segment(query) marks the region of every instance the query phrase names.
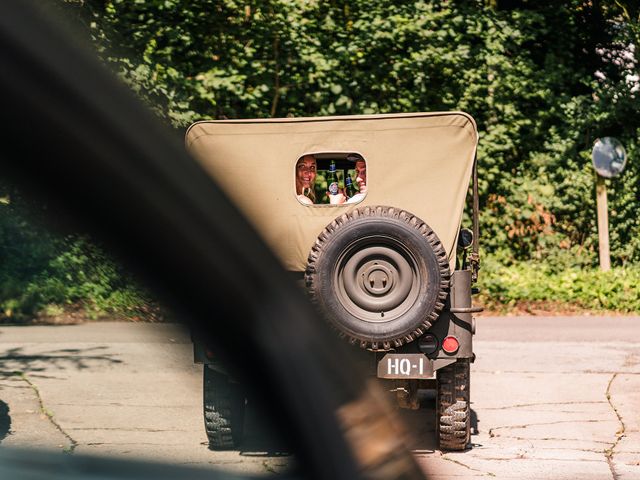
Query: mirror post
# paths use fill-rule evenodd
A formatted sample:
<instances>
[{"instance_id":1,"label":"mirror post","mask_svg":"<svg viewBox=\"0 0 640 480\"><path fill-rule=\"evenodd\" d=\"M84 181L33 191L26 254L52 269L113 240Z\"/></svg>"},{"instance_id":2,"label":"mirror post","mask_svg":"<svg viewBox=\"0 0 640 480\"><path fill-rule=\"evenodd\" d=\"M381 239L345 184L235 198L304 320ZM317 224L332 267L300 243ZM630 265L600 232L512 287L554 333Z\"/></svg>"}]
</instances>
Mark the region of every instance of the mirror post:
<instances>
[{"instance_id":1,"label":"mirror post","mask_svg":"<svg viewBox=\"0 0 640 480\"><path fill-rule=\"evenodd\" d=\"M599 175L595 175L597 179L596 184L597 220L598 225L599 253L600 266L602 271L610 271L610 266L609 230L608 219L608 211L607 194L605 182L605 179Z\"/></svg>"},{"instance_id":2,"label":"mirror post","mask_svg":"<svg viewBox=\"0 0 640 480\"><path fill-rule=\"evenodd\" d=\"M623 172L626 165L626 151L620 141L612 137L603 137L605 138L595 140L591 156L593 166L596 173L596 199L598 232L599 254L600 266L602 271L609 271L611 267L610 256L608 215L607 194L605 180L607 178L614 178L618 176Z\"/></svg>"}]
</instances>

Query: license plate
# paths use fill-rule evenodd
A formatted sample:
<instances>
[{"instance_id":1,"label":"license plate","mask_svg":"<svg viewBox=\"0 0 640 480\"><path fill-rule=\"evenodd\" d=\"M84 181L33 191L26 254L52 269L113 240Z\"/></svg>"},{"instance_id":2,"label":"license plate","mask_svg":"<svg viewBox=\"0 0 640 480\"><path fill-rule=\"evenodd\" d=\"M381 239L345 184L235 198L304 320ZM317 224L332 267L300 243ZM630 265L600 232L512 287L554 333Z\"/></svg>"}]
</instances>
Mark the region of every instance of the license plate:
<instances>
[{"instance_id":1,"label":"license plate","mask_svg":"<svg viewBox=\"0 0 640 480\"><path fill-rule=\"evenodd\" d=\"M379 378L400 379L432 378L433 374L433 368L432 364L424 354L387 354L378 363L377 375Z\"/></svg>"}]
</instances>

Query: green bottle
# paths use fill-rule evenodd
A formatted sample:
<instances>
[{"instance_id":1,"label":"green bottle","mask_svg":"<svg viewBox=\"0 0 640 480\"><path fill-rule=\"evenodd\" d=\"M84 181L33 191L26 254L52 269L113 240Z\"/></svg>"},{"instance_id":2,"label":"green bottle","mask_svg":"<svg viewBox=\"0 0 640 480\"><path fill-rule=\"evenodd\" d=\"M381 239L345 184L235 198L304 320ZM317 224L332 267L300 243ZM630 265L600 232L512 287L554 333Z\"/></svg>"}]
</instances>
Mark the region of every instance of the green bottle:
<instances>
[{"instance_id":1,"label":"green bottle","mask_svg":"<svg viewBox=\"0 0 640 480\"><path fill-rule=\"evenodd\" d=\"M336 169L335 161L332 160L330 164L329 174L327 179L328 189L330 195L337 195L339 192L339 187Z\"/></svg>"},{"instance_id":2,"label":"green bottle","mask_svg":"<svg viewBox=\"0 0 640 480\"><path fill-rule=\"evenodd\" d=\"M351 198L352 197L358 193L355 187L352 182L351 177L347 174L346 181L346 192L347 198Z\"/></svg>"}]
</instances>

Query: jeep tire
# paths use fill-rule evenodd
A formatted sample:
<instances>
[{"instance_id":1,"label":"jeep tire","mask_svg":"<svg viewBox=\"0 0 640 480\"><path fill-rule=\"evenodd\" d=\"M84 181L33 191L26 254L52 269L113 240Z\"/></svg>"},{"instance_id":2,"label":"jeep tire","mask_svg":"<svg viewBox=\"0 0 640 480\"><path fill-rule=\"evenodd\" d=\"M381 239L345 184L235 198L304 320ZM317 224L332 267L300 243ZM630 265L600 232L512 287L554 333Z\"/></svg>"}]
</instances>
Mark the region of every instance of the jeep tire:
<instances>
[{"instance_id":1,"label":"jeep tire","mask_svg":"<svg viewBox=\"0 0 640 480\"><path fill-rule=\"evenodd\" d=\"M424 333L437 318L444 305L450 282L450 271L446 253L438 237L426 223L411 213L392 207L377 206L359 208L338 217L326 227L317 239L310 253L304 280L312 300L332 326L352 343L375 350L388 350L413 340Z\"/></svg>"},{"instance_id":2,"label":"jeep tire","mask_svg":"<svg viewBox=\"0 0 640 480\"><path fill-rule=\"evenodd\" d=\"M445 450L457 451L464 450L470 442L471 423L470 406L470 359L459 359L455 362L437 371L437 383L436 430L440 449Z\"/></svg>"},{"instance_id":3,"label":"jeep tire","mask_svg":"<svg viewBox=\"0 0 640 480\"><path fill-rule=\"evenodd\" d=\"M210 448L216 450L232 449L237 447L242 440L244 429L245 405L245 397L240 385L229 380L227 376L204 365L203 392L204 420Z\"/></svg>"}]
</instances>

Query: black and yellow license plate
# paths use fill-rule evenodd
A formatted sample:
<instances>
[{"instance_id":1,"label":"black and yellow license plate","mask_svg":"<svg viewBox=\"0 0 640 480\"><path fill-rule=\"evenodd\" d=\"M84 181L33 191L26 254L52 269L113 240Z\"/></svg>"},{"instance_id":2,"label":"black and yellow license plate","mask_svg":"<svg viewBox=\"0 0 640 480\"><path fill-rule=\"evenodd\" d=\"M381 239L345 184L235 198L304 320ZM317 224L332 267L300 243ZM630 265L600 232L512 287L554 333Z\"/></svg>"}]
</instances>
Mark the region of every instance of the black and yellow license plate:
<instances>
[{"instance_id":1,"label":"black and yellow license plate","mask_svg":"<svg viewBox=\"0 0 640 480\"><path fill-rule=\"evenodd\" d=\"M387 354L378 362L377 374L378 378L397 379L409 379L432 378L433 374L433 366L431 361L423 354Z\"/></svg>"}]
</instances>

